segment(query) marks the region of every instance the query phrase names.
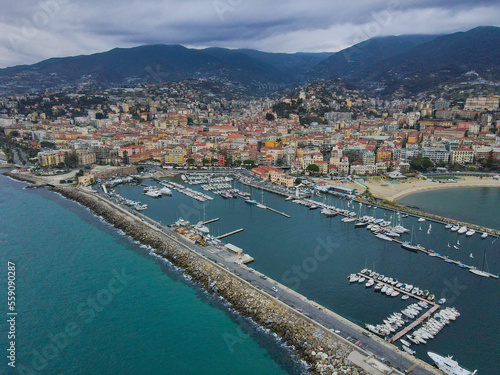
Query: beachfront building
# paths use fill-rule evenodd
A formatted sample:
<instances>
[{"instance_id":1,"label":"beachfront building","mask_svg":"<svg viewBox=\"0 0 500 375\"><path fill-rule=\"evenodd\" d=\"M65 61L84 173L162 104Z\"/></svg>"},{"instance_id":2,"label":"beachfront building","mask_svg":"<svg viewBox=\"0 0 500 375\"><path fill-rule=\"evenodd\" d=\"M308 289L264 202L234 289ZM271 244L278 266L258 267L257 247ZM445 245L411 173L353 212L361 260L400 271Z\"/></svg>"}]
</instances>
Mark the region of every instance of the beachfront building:
<instances>
[{"instance_id":1,"label":"beachfront building","mask_svg":"<svg viewBox=\"0 0 500 375\"><path fill-rule=\"evenodd\" d=\"M40 166L44 167L55 166L61 163L64 163L66 154L72 151L68 150L56 150L54 151L47 151L39 152L38 154L38 158L40 165Z\"/></svg>"},{"instance_id":2,"label":"beachfront building","mask_svg":"<svg viewBox=\"0 0 500 375\"><path fill-rule=\"evenodd\" d=\"M459 148L451 150L450 164L469 164L473 163L474 159L474 150L465 148Z\"/></svg>"},{"instance_id":3,"label":"beachfront building","mask_svg":"<svg viewBox=\"0 0 500 375\"><path fill-rule=\"evenodd\" d=\"M424 147L422 150L422 157L426 157L435 162L446 163L450 162L449 161L450 155L449 151L444 148L438 148Z\"/></svg>"}]
</instances>

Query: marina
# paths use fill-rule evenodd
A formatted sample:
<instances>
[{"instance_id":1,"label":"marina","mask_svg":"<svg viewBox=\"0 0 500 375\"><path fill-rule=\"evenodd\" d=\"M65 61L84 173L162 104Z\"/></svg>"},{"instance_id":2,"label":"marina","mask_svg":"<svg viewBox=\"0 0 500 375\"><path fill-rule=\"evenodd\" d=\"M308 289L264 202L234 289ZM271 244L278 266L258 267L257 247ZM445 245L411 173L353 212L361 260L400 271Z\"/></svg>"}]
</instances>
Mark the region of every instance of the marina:
<instances>
[{"instance_id":1,"label":"marina","mask_svg":"<svg viewBox=\"0 0 500 375\"><path fill-rule=\"evenodd\" d=\"M422 232L415 231L422 248L427 249L436 247L429 241L443 236L444 248L441 252L443 258L436 256L442 262L436 262L432 256L422 257L415 257L420 251L416 253L400 249L401 243L410 238L409 232L393 238L401 242L377 240L374 235L383 233L375 233L370 230L365 230L369 224L356 227L354 225L362 222L361 218L365 216L373 216L378 220L394 222L389 217L389 213L382 208L375 210L364 203L362 211L356 202L349 203L349 200L330 196L311 199L319 209L313 209L301 204L292 204L292 200L285 200L288 196L279 196L265 192L264 200L267 204L280 211L289 213L291 217L282 223L284 233L289 233L287 228L300 236L286 236L278 231L271 230L261 225L255 226L255 221L264 215L267 210L259 210L239 199L226 200L215 197L213 201L206 201L207 216L225 218L212 224L211 233L227 233L232 231L234 227L245 228L244 232L236 233L230 241L236 245L244 247L255 260L254 268L281 281L281 270L277 275L271 264L277 264L267 260L271 254L283 254L279 261L283 263L279 268L285 270L294 264L301 264L303 259L297 245L308 241L312 244L317 243L317 238L326 238L327 233L332 233L340 243L350 242L349 253L353 251L364 264L367 256L369 262L373 259L379 264L377 268L385 274L390 269L397 268L400 275L410 272L415 275L422 277L422 284L428 288L432 288L431 281L436 285L440 285L443 279L453 280L458 265L444 261L453 259L481 270L482 255L476 254L479 249L473 251L476 259L469 258L469 254L475 241L484 241L477 233L472 236L461 235L459 248L470 249L459 252L453 248L446 250L446 240L453 244L457 242L457 237L453 241L447 238L451 236L459 236L440 224L435 226L433 221L431 234L427 234L429 223L420 223L424 227ZM309 280L301 280L301 285L307 289L308 296L327 306L335 306L337 311L341 305L342 315L355 316L367 314L379 316L399 299L381 298L376 292L362 298L371 306L379 306L370 309L366 309L357 305L351 308L349 304L333 305L330 297L325 297L325 292L332 293L331 288L324 283L331 278L332 273L314 272ZM167 211L152 208L151 203L147 214L166 222L171 222L186 213L181 213L172 206L173 211L168 210L169 216L164 215ZM445 351L456 353L463 358L468 358L461 350L453 349L451 343L445 343L438 337L434 340L448 349ZM347 211L330 216L325 213L321 213L323 204ZM261 201L262 189L249 187L253 190L249 190L256 202ZM325 220L329 217L350 218L353 212L356 219L350 223L344 223L339 220ZM411 228L412 219L416 221L414 225L418 231L418 223L410 214L408 218L402 213L405 226ZM190 205L188 196L179 201L180 197L174 192L175 201ZM197 207L199 218L191 217L193 222L202 221L202 212ZM326 267L328 263L334 271L338 266L329 260L320 267ZM308 235L304 236L303 224L305 219L311 225L307 226ZM461 304L457 307L461 310L470 310L471 306ZM468 272L465 280L472 278L483 279ZM416 346L416 356L423 358L424 354ZM129 190L134 189L134 185L119 185ZM239 183L235 181L233 187L242 190ZM163 207L167 200L155 201ZM482 242L481 249L488 246L489 242ZM322 291L316 290L318 282L322 286ZM489 265L496 270L496 261ZM428 277L432 269L436 276ZM124 194L120 194L133 199L133 195ZM280 227L280 219L276 219L276 225ZM355 259L351 258L350 263L357 263ZM469 289L466 298L471 298ZM464 251L470 262L466 262ZM312 225L318 229L312 231ZM283 249L291 249L285 253ZM331 258L337 259L339 254ZM390 227L398 226L391 223ZM284 284L292 285L289 281ZM342 289L336 285L335 289ZM366 317L363 321L370 321ZM407 297L416 301L418 299ZM390 245L394 242L397 246ZM361 249L367 249L361 253ZM402 339L409 341L406 337Z\"/></svg>"}]
</instances>

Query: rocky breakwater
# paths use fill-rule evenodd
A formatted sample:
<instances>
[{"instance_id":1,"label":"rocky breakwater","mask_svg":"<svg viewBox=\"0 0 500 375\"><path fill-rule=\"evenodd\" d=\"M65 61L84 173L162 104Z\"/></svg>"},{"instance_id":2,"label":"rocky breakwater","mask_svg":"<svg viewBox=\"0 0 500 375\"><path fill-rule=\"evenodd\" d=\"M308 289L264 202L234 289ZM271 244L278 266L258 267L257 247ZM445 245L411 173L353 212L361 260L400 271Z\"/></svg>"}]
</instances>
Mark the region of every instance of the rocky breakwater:
<instances>
[{"instance_id":1,"label":"rocky breakwater","mask_svg":"<svg viewBox=\"0 0 500 375\"><path fill-rule=\"evenodd\" d=\"M257 323L269 329L280 337L289 345L293 346L300 357L310 365L310 374L366 374L366 372L346 359L353 350L359 350L354 345L341 339L333 333L317 324L271 296L255 288L250 284L229 272L223 268L179 243L174 239L125 212L121 212L104 199L71 187L55 187L53 190L84 205L113 225L123 231L135 240L152 247L157 254L165 258L188 273L192 279L202 285L208 290L226 299L240 313L251 318Z\"/></svg>"}]
</instances>

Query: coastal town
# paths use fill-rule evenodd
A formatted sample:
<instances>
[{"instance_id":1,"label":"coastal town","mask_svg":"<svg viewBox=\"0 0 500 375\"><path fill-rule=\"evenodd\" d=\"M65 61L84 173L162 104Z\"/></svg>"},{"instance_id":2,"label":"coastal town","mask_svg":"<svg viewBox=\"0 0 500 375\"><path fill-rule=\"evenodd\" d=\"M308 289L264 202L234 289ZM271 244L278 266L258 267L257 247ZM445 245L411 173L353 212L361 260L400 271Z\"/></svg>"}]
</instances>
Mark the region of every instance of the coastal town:
<instances>
[{"instance_id":1,"label":"coastal town","mask_svg":"<svg viewBox=\"0 0 500 375\"><path fill-rule=\"evenodd\" d=\"M251 169L258 176L275 184L290 188L309 177L365 179L371 175L400 180L423 173L473 172L495 172L500 163L500 122L499 97L488 90L455 87L435 94L422 95L409 99L379 99L346 87L341 81L320 81L289 92L262 97L251 95L236 87L203 80L187 80L171 83L102 89L71 91L7 96L0 99L0 127L3 134L1 161L32 169L36 174L57 174L72 168L81 168L82 174L90 175L92 165L154 165L167 169L220 169L231 167Z\"/></svg>"},{"instance_id":2,"label":"coastal town","mask_svg":"<svg viewBox=\"0 0 500 375\"><path fill-rule=\"evenodd\" d=\"M398 204L396 200L407 194L423 190L464 186L500 187L499 95L483 92L459 92L448 98L380 100L348 89L338 81L304 86L294 91L264 98L200 81L186 81L160 85L124 87L81 93L52 93L11 96L0 99L1 166L13 169L6 176L31 183L31 187L50 186L53 191L82 204L144 246L150 246L154 254L186 270L187 274L207 289L224 297L241 313L285 339L311 367L310 373L335 374L339 371L356 374L435 374L435 369L417 357L407 339L417 346L431 339L460 314L454 306L441 309L448 299L367 269L348 275L349 284L358 285L368 280L365 286L392 298L400 296L403 302L412 297L416 302L377 325L366 323L365 329L300 294L285 284L295 278L275 280L249 266L256 259L239 247L221 240L246 230L242 228L215 235L208 226L221 218L206 219L203 204L203 220L195 224L181 218L167 225L142 213L161 196L183 195L200 202L215 200L212 194L225 198L242 198L248 207L259 208L288 220L291 216L264 203L264 190L311 210L317 209L325 217L341 216L340 223L358 228L365 227L378 239L401 246L405 251L423 254L441 263L450 264L483 278L498 279L498 275L473 265L471 260L463 261L399 237L414 231L400 225L403 217L418 223L428 222L427 236L431 234L432 223L470 239L477 233L474 240L497 239L499 232L495 229L419 211L417 207ZM141 201L120 195L120 185L128 185L137 192L142 190ZM338 208L326 203L325 193L331 193ZM262 191L261 199L238 187ZM198 185L205 193L186 185ZM385 218L376 218L376 208ZM438 355L432 359L437 363L443 358ZM358 204L358 213L350 205ZM452 248L459 249L460 239ZM401 349L393 344L399 340Z\"/></svg>"}]
</instances>

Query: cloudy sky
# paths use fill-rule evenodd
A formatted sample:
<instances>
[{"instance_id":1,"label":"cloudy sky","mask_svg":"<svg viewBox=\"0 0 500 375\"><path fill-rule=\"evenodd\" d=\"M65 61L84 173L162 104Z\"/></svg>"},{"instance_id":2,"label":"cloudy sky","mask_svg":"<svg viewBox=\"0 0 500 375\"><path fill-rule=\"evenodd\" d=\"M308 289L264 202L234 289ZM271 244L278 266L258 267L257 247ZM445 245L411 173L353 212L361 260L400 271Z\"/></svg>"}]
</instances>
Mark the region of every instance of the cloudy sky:
<instances>
[{"instance_id":1,"label":"cloudy sky","mask_svg":"<svg viewBox=\"0 0 500 375\"><path fill-rule=\"evenodd\" d=\"M7 0L0 0L0 67L34 63L52 57L94 53L108 50L117 47L129 47L152 43L181 44L191 47L218 46L232 48L251 48L273 52L298 52L337 51L374 36L411 34L441 34L467 30L482 25L500 26L500 2L485 0L349 0L175 0L49 0L16 2Z\"/></svg>"}]
</instances>

